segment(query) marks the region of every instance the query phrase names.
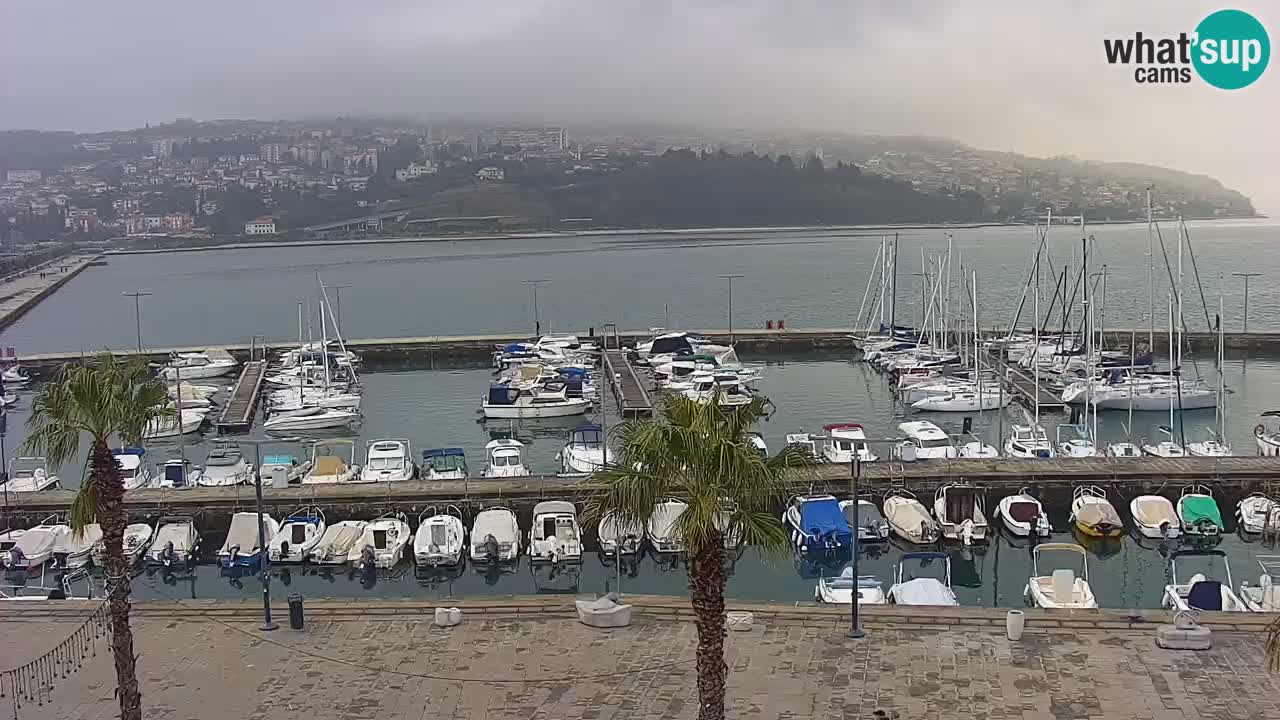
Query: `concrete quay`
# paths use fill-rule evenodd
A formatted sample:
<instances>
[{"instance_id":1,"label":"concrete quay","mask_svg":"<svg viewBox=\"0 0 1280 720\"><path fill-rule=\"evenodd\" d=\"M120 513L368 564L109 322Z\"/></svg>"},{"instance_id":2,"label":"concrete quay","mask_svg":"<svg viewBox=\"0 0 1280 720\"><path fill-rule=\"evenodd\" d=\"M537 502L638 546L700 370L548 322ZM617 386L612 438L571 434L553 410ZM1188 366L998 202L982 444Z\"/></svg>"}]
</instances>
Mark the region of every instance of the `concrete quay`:
<instances>
[{"instance_id":1,"label":"concrete quay","mask_svg":"<svg viewBox=\"0 0 1280 720\"><path fill-rule=\"evenodd\" d=\"M100 258L101 254L86 254L82 253L58 258L27 270L15 277L6 278L0 285L0 330L11 325L38 303L50 295Z\"/></svg>"},{"instance_id":2,"label":"concrete quay","mask_svg":"<svg viewBox=\"0 0 1280 720\"><path fill-rule=\"evenodd\" d=\"M253 601L144 602L134 605L134 632L147 717L420 720L425 717L461 720L593 719L657 720L697 715L694 653L697 639L686 598L625 596L636 608L632 626L606 631L590 629L573 620L572 596L442 600L463 610L463 624L447 630L430 625L435 601L306 601L306 629L260 632L261 605ZM1264 628L1275 616L1206 613L1201 621L1214 629L1214 648L1201 652L1161 650L1154 643L1154 626L1170 620L1167 612L1027 611L1026 632L1018 642L1004 637L1004 609L865 607L866 639L848 640L848 608L728 601L728 609L753 612L753 628L726 636L727 716L761 718L1062 720L1092 718L1225 720L1280 717L1280 678L1267 672ZM8 668L36 658L67 636L94 606L68 603L10 603L0 609L0 635ZM92 720L115 717L114 671L101 640L97 655L56 686L40 705L28 701L15 711L18 718ZM276 603L277 620L286 619L284 603Z\"/></svg>"}]
</instances>

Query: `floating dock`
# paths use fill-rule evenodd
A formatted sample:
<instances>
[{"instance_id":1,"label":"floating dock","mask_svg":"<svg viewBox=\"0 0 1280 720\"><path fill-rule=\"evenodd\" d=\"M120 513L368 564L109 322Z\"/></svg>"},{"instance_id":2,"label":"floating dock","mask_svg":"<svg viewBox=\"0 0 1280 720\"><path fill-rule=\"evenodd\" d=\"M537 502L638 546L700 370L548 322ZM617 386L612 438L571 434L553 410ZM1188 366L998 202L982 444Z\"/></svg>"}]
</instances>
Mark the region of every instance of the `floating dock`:
<instances>
[{"instance_id":1,"label":"floating dock","mask_svg":"<svg viewBox=\"0 0 1280 720\"><path fill-rule=\"evenodd\" d=\"M216 423L218 434L247 433L252 425L261 391L261 387L267 366L265 359L246 362L235 386Z\"/></svg>"},{"instance_id":2,"label":"floating dock","mask_svg":"<svg viewBox=\"0 0 1280 720\"><path fill-rule=\"evenodd\" d=\"M618 349L610 349L603 352L605 371L608 376L611 388L618 405L621 416L625 419L631 419L652 416L653 406L650 393L643 384L624 350Z\"/></svg>"},{"instance_id":3,"label":"floating dock","mask_svg":"<svg viewBox=\"0 0 1280 720\"><path fill-rule=\"evenodd\" d=\"M1044 382L1045 378L1041 378L1041 384L1037 386L1034 375L1030 374L1015 364L1010 363L995 354L989 354L990 359L1000 371L1000 375L1004 380L1006 391L1012 393L1015 399L1030 409L1036 408L1038 394L1039 407L1042 412L1065 412L1068 408L1059 395L1049 390Z\"/></svg>"}]
</instances>

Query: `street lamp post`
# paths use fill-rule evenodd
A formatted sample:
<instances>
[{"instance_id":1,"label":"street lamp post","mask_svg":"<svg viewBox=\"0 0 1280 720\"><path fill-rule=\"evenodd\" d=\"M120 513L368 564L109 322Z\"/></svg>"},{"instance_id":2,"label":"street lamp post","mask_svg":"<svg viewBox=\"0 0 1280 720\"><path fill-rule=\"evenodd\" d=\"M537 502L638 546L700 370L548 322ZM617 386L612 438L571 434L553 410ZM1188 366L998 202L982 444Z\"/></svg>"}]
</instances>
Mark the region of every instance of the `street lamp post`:
<instances>
[{"instance_id":1,"label":"street lamp post","mask_svg":"<svg viewBox=\"0 0 1280 720\"><path fill-rule=\"evenodd\" d=\"M133 297L135 304L135 320L137 335L137 351L140 356L143 350L140 321L140 298L152 295L154 293L146 292L123 292L121 296L129 297Z\"/></svg>"},{"instance_id":2,"label":"street lamp post","mask_svg":"<svg viewBox=\"0 0 1280 720\"><path fill-rule=\"evenodd\" d=\"M547 279L539 279L535 280L524 280L523 282L532 286L532 295L535 326L535 336L540 336L541 332L540 319L538 305L538 285L551 281Z\"/></svg>"},{"instance_id":3,"label":"street lamp post","mask_svg":"<svg viewBox=\"0 0 1280 720\"><path fill-rule=\"evenodd\" d=\"M851 543L852 550L851 565L853 585L852 589L851 624L848 637L854 640L864 638L866 634L860 624L859 607L858 561L859 545L858 541L859 521L858 483L861 470L861 463L857 452L854 453L851 459L851 485L853 516L852 536Z\"/></svg>"},{"instance_id":4,"label":"street lamp post","mask_svg":"<svg viewBox=\"0 0 1280 720\"><path fill-rule=\"evenodd\" d=\"M1251 277L1258 276L1263 273L1258 272L1233 272L1232 275L1244 278L1243 320L1243 332L1247 334L1248 330L1249 286L1249 281Z\"/></svg>"},{"instance_id":5,"label":"street lamp post","mask_svg":"<svg viewBox=\"0 0 1280 720\"><path fill-rule=\"evenodd\" d=\"M279 440L238 440L237 443L251 445L254 449L255 462L253 471L258 522L259 568L263 594L263 622L259 629L263 631L274 631L280 626L271 619L270 590L269 557L263 522L264 513L263 508L261 464L261 455L260 448L261 444L296 442L298 438L283 438Z\"/></svg>"},{"instance_id":6,"label":"street lamp post","mask_svg":"<svg viewBox=\"0 0 1280 720\"><path fill-rule=\"evenodd\" d=\"M720 274L719 277L727 280L728 292L728 330L731 345L735 343L736 339L733 328L733 297L732 288L734 279L745 277L740 274Z\"/></svg>"}]
</instances>

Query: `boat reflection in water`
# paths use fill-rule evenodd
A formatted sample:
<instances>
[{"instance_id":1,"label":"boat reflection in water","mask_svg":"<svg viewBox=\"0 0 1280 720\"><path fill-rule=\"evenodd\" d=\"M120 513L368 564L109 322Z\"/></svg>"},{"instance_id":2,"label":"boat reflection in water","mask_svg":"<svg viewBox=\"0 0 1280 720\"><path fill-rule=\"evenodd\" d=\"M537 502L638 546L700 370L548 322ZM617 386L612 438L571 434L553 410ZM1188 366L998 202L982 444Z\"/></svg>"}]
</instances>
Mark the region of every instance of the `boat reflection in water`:
<instances>
[{"instance_id":1,"label":"boat reflection in water","mask_svg":"<svg viewBox=\"0 0 1280 720\"><path fill-rule=\"evenodd\" d=\"M581 564L571 562L558 562L556 563L530 563L530 570L536 594L578 594L581 576Z\"/></svg>"}]
</instances>

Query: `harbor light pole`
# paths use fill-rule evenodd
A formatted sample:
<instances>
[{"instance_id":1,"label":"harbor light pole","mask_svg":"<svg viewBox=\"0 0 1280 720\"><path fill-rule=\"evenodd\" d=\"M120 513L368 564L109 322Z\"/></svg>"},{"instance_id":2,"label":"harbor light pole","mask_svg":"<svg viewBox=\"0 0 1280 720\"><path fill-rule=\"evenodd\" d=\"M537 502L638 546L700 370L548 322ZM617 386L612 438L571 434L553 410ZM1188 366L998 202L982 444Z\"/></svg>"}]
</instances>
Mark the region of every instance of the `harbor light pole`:
<instances>
[{"instance_id":1,"label":"harbor light pole","mask_svg":"<svg viewBox=\"0 0 1280 720\"><path fill-rule=\"evenodd\" d=\"M728 311L727 319L728 323L728 331L730 338L730 344L733 345L736 341L733 326L733 292L732 294L733 279L745 277L740 274L721 274L716 277L722 278L727 280L728 297L727 299Z\"/></svg>"},{"instance_id":2,"label":"harbor light pole","mask_svg":"<svg viewBox=\"0 0 1280 720\"><path fill-rule=\"evenodd\" d=\"M140 356L143 351L142 339L140 321L140 298L150 296L154 293L148 292L123 292L122 296L134 298L135 304L135 320L137 335L137 351Z\"/></svg>"},{"instance_id":3,"label":"harbor light pole","mask_svg":"<svg viewBox=\"0 0 1280 720\"><path fill-rule=\"evenodd\" d=\"M523 282L532 286L532 296L535 326L535 336L541 336L541 329L538 305L538 286L551 281L547 279L537 279L535 280L524 280Z\"/></svg>"},{"instance_id":4,"label":"harbor light pole","mask_svg":"<svg viewBox=\"0 0 1280 720\"><path fill-rule=\"evenodd\" d=\"M1243 332L1247 334L1248 330L1249 286L1249 281L1251 277L1262 275L1260 272L1232 272L1233 276L1244 277L1243 321Z\"/></svg>"},{"instance_id":5,"label":"harbor light pole","mask_svg":"<svg viewBox=\"0 0 1280 720\"><path fill-rule=\"evenodd\" d=\"M851 565L853 586L852 590L851 617L851 626L847 636L854 640L864 638L866 634L860 624L859 605L858 558L859 549L858 536L860 523L859 518L858 482L861 471L860 458L856 449L851 458L851 486L853 514L853 521L851 545L852 549Z\"/></svg>"},{"instance_id":6,"label":"harbor light pole","mask_svg":"<svg viewBox=\"0 0 1280 720\"><path fill-rule=\"evenodd\" d=\"M260 578L263 592L263 622L259 629L263 631L275 631L280 626L272 620L270 601L270 577L268 565L269 557L263 522L264 514L263 507L260 445L279 441L280 443L297 442L299 438L283 438L278 440L237 440L237 444L251 445L254 450L255 463L253 469L258 527L259 561Z\"/></svg>"}]
</instances>

